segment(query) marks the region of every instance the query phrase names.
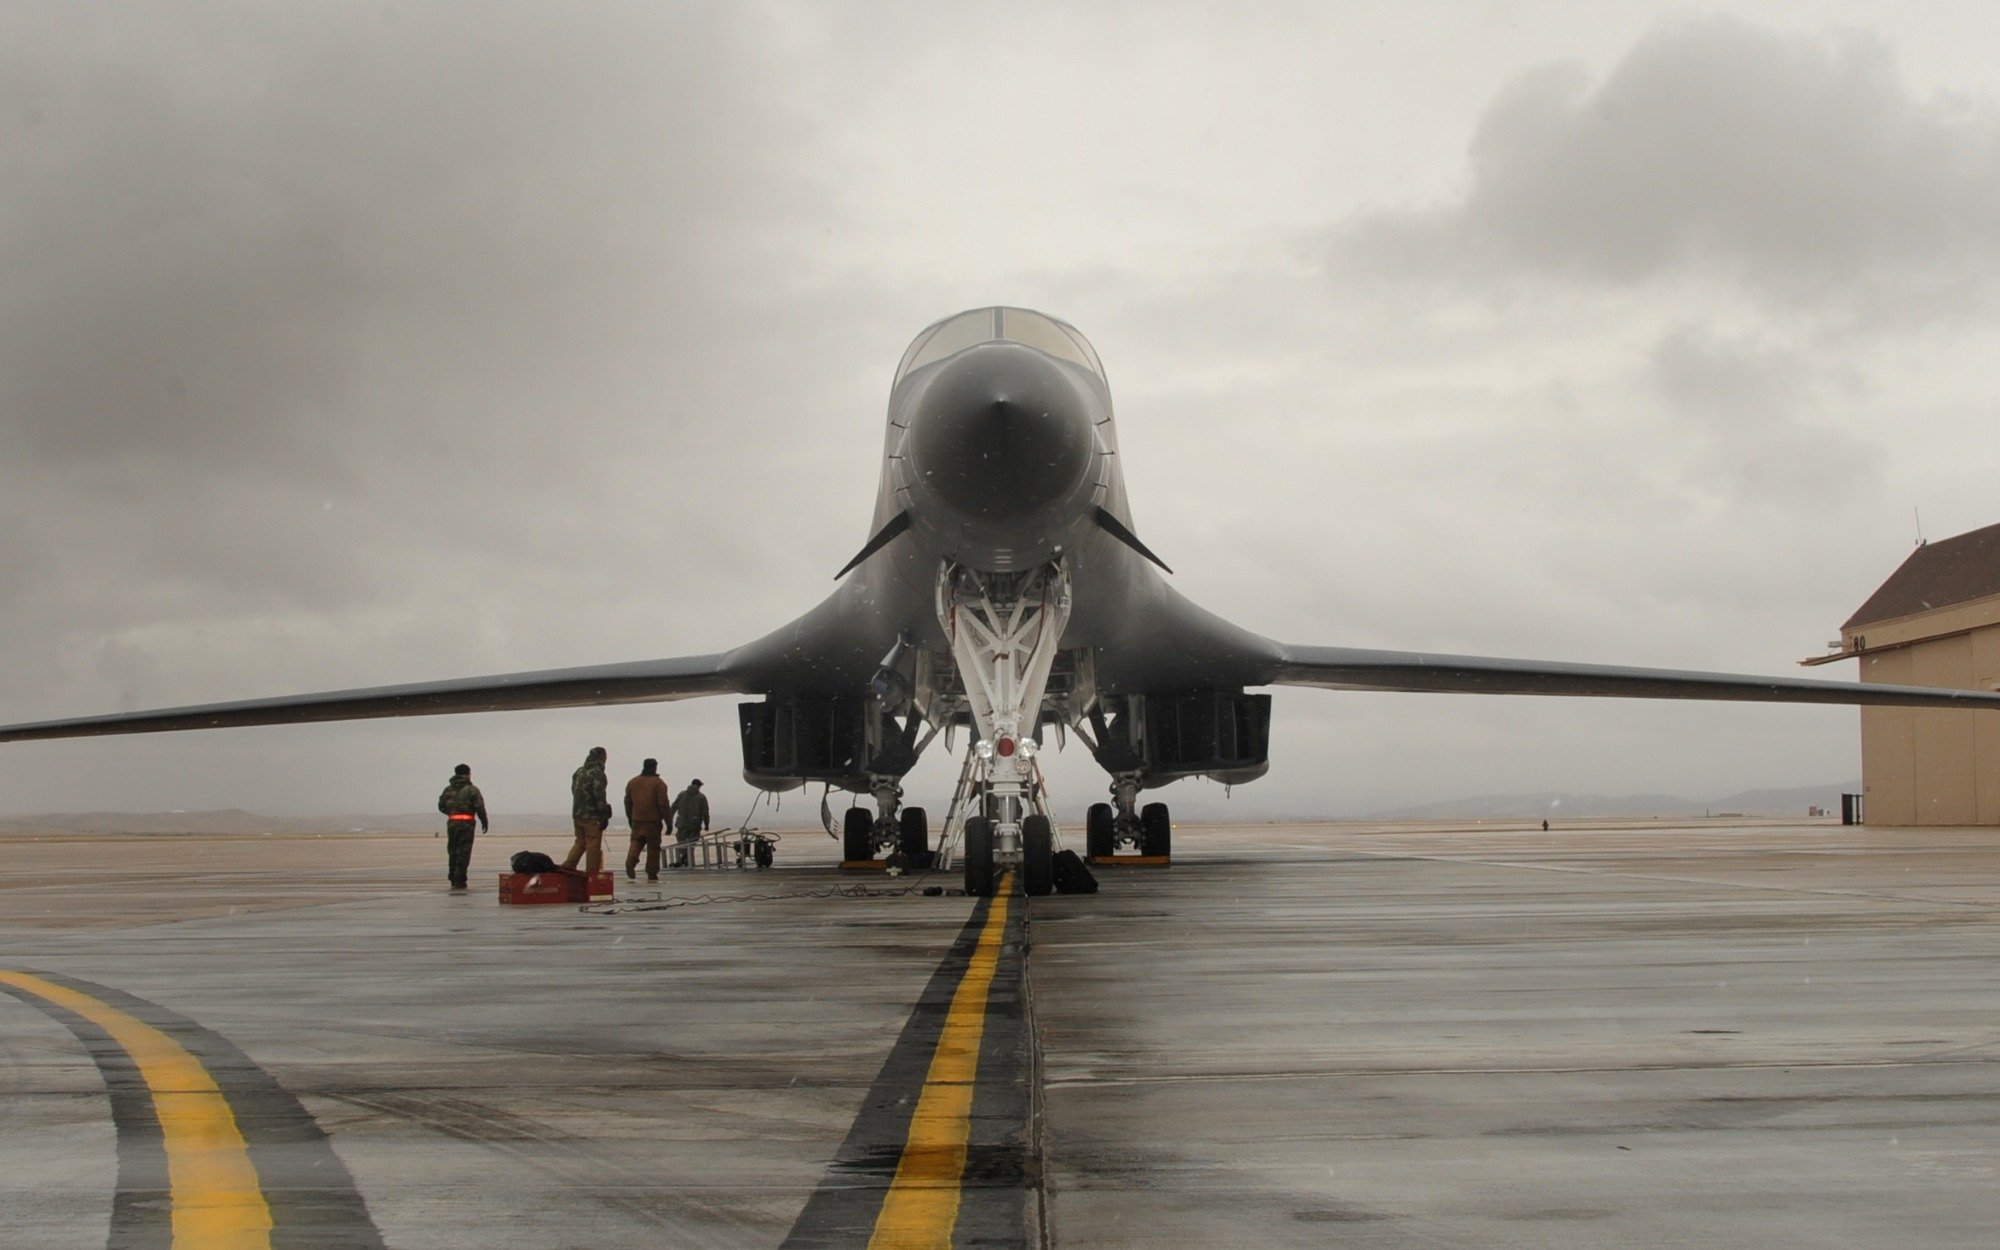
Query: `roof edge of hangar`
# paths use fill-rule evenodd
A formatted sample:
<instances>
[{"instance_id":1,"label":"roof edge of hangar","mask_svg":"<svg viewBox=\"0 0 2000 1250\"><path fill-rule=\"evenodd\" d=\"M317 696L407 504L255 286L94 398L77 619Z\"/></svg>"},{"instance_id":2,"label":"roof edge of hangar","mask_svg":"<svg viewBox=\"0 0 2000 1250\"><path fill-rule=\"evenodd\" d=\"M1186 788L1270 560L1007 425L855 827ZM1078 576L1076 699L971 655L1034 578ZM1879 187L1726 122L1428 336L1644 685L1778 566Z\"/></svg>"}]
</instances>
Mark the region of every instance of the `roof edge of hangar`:
<instances>
[{"instance_id":1,"label":"roof edge of hangar","mask_svg":"<svg viewBox=\"0 0 2000 1250\"><path fill-rule=\"evenodd\" d=\"M1918 546L1841 627L1844 631L1946 608L2000 594L2000 522L1970 532Z\"/></svg>"}]
</instances>

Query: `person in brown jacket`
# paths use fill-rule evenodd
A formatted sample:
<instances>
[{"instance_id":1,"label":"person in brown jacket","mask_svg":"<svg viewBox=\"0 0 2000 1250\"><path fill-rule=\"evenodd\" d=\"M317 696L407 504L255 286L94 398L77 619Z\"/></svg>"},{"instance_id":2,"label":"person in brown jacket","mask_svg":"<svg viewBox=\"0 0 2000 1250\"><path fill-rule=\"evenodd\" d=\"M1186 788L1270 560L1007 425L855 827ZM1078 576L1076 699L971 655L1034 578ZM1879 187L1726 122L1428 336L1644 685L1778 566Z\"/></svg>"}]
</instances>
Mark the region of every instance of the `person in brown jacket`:
<instances>
[{"instance_id":1,"label":"person in brown jacket","mask_svg":"<svg viewBox=\"0 0 2000 1250\"><path fill-rule=\"evenodd\" d=\"M643 760L642 772L628 781L624 797L624 809L632 832L625 864L625 875L632 880L643 847L645 853L647 880L658 881L661 864L663 829L671 801L669 788L658 772L658 760L650 758Z\"/></svg>"}]
</instances>

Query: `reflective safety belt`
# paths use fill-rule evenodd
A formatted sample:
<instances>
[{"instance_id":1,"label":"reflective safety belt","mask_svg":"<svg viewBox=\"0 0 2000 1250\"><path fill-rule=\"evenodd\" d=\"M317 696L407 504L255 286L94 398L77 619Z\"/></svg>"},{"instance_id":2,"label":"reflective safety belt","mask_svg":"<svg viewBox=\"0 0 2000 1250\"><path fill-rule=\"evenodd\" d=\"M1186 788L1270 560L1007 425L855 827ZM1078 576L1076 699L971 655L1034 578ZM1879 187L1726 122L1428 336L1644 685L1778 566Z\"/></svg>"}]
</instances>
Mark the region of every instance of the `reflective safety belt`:
<instances>
[{"instance_id":1,"label":"reflective safety belt","mask_svg":"<svg viewBox=\"0 0 2000 1250\"><path fill-rule=\"evenodd\" d=\"M471 821L475 819L474 814L468 813L463 814L450 814L447 820L456 821Z\"/></svg>"}]
</instances>

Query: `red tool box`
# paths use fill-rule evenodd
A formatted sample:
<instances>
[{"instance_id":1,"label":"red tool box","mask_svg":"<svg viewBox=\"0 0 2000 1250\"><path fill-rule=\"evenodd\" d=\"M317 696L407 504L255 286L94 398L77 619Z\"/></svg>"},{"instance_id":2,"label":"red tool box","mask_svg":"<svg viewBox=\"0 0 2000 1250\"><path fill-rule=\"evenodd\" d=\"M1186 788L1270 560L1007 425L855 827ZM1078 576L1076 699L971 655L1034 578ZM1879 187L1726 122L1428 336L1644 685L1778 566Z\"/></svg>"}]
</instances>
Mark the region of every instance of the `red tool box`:
<instances>
[{"instance_id":1,"label":"red tool box","mask_svg":"<svg viewBox=\"0 0 2000 1250\"><path fill-rule=\"evenodd\" d=\"M550 872L532 873L501 873L498 878L499 902L515 904L554 904L611 901L615 898L613 875L606 871L589 874L582 871L558 869Z\"/></svg>"}]
</instances>

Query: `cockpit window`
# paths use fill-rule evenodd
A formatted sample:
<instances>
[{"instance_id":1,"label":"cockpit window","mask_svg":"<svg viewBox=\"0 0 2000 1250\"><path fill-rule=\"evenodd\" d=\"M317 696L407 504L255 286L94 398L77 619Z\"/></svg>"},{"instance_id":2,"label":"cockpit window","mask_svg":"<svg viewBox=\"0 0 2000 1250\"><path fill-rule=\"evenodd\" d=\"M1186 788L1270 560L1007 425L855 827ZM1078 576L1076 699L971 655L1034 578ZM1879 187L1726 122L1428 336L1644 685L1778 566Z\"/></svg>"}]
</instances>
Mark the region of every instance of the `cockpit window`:
<instances>
[{"instance_id":1,"label":"cockpit window","mask_svg":"<svg viewBox=\"0 0 2000 1250\"><path fill-rule=\"evenodd\" d=\"M899 383L907 374L979 343L998 340L1015 341L1083 366L1101 377L1103 370L1093 350L1080 334L1066 324L1031 310L1002 307L967 311L937 323L918 336L906 352L894 379Z\"/></svg>"},{"instance_id":2,"label":"cockpit window","mask_svg":"<svg viewBox=\"0 0 2000 1250\"><path fill-rule=\"evenodd\" d=\"M1028 345L1063 359L1072 361L1101 374L1101 368L1094 354L1076 331L1061 322L1029 310L1004 308L999 311L1001 337Z\"/></svg>"},{"instance_id":3,"label":"cockpit window","mask_svg":"<svg viewBox=\"0 0 2000 1250\"><path fill-rule=\"evenodd\" d=\"M935 324L924 332L912 343L898 369L896 377L897 382L910 372L972 346L997 338L996 324L998 309L987 308L965 312Z\"/></svg>"}]
</instances>

